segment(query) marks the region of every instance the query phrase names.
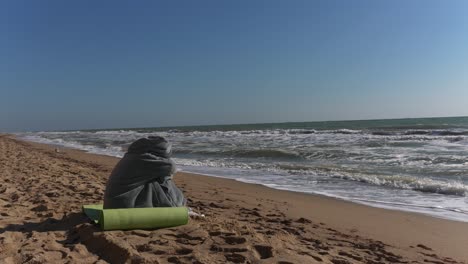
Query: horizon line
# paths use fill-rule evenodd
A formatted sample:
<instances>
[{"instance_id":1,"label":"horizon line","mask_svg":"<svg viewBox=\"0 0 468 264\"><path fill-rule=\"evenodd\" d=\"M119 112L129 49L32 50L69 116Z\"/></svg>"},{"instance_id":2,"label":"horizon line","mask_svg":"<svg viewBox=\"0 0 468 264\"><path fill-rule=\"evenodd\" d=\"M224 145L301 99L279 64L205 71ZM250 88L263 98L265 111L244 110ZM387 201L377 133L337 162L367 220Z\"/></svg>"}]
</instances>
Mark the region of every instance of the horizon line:
<instances>
[{"instance_id":1,"label":"horizon line","mask_svg":"<svg viewBox=\"0 0 468 264\"><path fill-rule=\"evenodd\" d=\"M275 122L253 123L237 123L219 124L197 125L185 125L163 126L156 126L134 127L96 128L73 129L59 130L43 130L23 131L26 132L60 132L83 131L87 131L110 130L126 130L145 129L156 128L160 129L171 128L177 128L200 127L230 126L249 125L259 125L280 124L303 123L310 123L333 122L344 122L367 121L394 120L415 119L445 118L459 118L468 117L468 115L461 115L459 116L439 116L413 117L391 118L381 118L359 119L350 119L328 120L304 121L283 121ZM17 133L22 131L8 132L11 133Z\"/></svg>"}]
</instances>

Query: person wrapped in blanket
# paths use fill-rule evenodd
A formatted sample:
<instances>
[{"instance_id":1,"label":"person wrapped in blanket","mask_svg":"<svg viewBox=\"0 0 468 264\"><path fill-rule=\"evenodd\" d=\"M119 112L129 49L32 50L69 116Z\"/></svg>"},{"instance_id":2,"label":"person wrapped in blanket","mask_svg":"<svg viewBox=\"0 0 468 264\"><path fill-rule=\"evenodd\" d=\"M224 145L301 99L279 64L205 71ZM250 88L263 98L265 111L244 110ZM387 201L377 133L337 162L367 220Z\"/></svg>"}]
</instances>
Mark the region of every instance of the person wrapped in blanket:
<instances>
[{"instance_id":1,"label":"person wrapped in blanket","mask_svg":"<svg viewBox=\"0 0 468 264\"><path fill-rule=\"evenodd\" d=\"M107 182L104 198L104 209L131 208L158 207L177 207L186 205L186 200L181 190L173 182L173 175L176 171L175 165L171 158L172 151L171 144L166 141L163 137L155 136L149 136L151 137L139 139L131 144L126 153L113 170Z\"/></svg>"}]
</instances>

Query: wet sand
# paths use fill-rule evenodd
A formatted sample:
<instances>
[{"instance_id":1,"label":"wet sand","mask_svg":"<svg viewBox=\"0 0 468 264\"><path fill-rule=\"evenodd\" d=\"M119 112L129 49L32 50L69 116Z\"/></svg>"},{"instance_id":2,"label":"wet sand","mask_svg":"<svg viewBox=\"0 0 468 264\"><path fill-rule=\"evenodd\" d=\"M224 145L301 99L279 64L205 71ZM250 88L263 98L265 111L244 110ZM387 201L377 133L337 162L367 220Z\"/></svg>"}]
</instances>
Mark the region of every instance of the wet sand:
<instances>
[{"instance_id":1,"label":"wet sand","mask_svg":"<svg viewBox=\"0 0 468 264\"><path fill-rule=\"evenodd\" d=\"M460 263L466 263L468 259L468 223L439 219L419 214L375 208L320 196L271 189L263 186L243 183L232 180L185 173L175 175L176 184L185 192L190 207L207 217L201 218L191 218L188 225L158 230L108 231L103 233L81 213L81 204L101 203L107 178L118 158L89 154L81 151L61 148L59 152L50 146L20 141L6 135L0 136L0 263L227 263Z\"/></svg>"}]
</instances>

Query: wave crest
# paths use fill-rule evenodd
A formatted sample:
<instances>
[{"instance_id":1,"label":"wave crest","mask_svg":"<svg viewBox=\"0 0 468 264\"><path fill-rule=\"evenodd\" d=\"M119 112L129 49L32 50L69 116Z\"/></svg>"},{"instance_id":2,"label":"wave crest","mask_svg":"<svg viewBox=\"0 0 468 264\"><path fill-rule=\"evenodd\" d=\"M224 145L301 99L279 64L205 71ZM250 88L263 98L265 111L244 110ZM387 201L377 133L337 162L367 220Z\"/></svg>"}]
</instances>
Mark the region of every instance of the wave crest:
<instances>
[{"instance_id":1,"label":"wave crest","mask_svg":"<svg viewBox=\"0 0 468 264\"><path fill-rule=\"evenodd\" d=\"M386 176L364 175L340 175L335 177L347 180L357 181L369 184L403 189L408 189L428 193L433 193L447 195L452 195L465 197L468 193L468 185L459 182L453 181L448 182L430 179L429 177L424 179L415 177L407 176Z\"/></svg>"}]
</instances>

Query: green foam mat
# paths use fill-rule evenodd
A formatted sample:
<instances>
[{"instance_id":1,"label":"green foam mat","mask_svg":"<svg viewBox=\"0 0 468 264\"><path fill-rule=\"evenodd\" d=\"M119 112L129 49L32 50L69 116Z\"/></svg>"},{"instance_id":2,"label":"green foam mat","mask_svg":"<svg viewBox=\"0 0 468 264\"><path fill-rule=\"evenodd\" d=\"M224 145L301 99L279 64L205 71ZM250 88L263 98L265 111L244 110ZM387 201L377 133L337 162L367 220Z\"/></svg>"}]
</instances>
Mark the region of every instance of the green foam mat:
<instances>
[{"instance_id":1,"label":"green foam mat","mask_svg":"<svg viewBox=\"0 0 468 264\"><path fill-rule=\"evenodd\" d=\"M168 207L146 208L105 209L104 210L102 204L95 205L85 205L82 207L83 211L91 220L97 224L99 224L102 230L117 230L140 229L152 229L184 225L188 223L188 207Z\"/></svg>"}]
</instances>

